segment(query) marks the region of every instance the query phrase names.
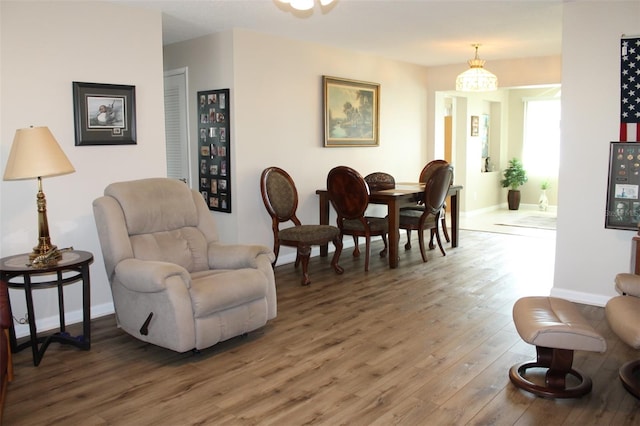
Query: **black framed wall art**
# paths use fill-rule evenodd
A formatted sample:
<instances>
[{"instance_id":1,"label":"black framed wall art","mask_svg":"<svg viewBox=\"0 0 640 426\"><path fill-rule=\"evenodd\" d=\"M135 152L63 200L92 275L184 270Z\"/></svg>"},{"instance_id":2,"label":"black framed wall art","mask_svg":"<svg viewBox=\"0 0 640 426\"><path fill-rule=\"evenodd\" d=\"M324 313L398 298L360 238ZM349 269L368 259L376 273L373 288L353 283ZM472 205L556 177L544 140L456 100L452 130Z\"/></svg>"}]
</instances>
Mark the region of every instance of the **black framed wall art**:
<instances>
[{"instance_id":1,"label":"black framed wall art","mask_svg":"<svg viewBox=\"0 0 640 426\"><path fill-rule=\"evenodd\" d=\"M231 167L229 96L229 89L218 89L220 90L199 91L197 97L199 152L199 189L210 210L231 213Z\"/></svg>"},{"instance_id":2,"label":"black framed wall art","mask_svg":"<svg viewBox=\"0 0 640 426\"><path fill-rule=\"evenodd\" d=\"M638 230L638 224L640 220L640 201L639 197L640 179L640 143L616 142L611 142L610 149L609 170L605 227L615 229Z\"/></svg>"},{"instance_id":3,"label":"black framed wall art","mask_svg":"<svg viewBox=\"0 0 640 426\"><path fill-rule=\"evenodd\" d=\"M73 82L72 87L73 91L75 142L75 146L90 145L113 145L136 144L136 121L135 86L97 83Z\"/></svg>"}]
</instances>

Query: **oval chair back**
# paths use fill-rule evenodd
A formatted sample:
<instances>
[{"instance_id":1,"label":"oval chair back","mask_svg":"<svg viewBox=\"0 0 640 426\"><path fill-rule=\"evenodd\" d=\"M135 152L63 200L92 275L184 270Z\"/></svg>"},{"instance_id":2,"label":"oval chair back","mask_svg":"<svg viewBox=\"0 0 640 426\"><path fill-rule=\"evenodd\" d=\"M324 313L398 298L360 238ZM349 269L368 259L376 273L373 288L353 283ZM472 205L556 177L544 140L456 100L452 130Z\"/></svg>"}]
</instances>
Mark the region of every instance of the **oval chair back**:
<instances>
[{"instance_id":1,"label":"oval chair back","mask_svg":"<svg viewBox=\"0 0 640 426\"><path fill-rule=\"evenodd\" d=\"M282 169L277 167L268 167L262 173L260 181L260 185L263 202L270 216L276 221L281 223L283 222L292 221L297 225L301 224L296 216L296 212L298 204L298 193L294 182L290 175Z\"/></svg>"},{"instance_id":2,"label":"oval chair back","mask_svg":"<svg viewBox=\"0 0 640 426\"><path fill-rule=\"evenodd\" d=\"M433 160L426 164L422 170L420 174L419 181L421 183L426 183L429 179L434 171L440 167L444 165L450 165L446 160L438 159L437 160Z\"/></svg>"},{"instance_id":3,"label":"oval chair back","mask_svg":"<svg viewBox=\"0 0 640 426\"><path fill-rule=\"evenodd\" d=\"M448 192L453 180L453 167L447 164L439 166L431 175L425 186L423 202L425 207L425 210L434 215L438 214L439 215L445 202Z\"/></svg>"},{"instance_id":4,"label":"oval chair back","mask_svg":"<svg viewBox=\"0 0 640 426\"><path fill-rule=\"evenodd\" d=\"M347 166L339 166L332 169L327 176L327 188L331 202L338 215L338 217L347 220L363 218L366 209L368 205L370 192L368 185L359 172Z\"/></svg>"},{"instance_id":5,"label":"oval chair back","mask_svg":"<svg viewBox=\"0 0 640 426\"><path fill-rule=\"evenodd\" d=\"M364 179L368 185L370 190L373 191L389 189L395 189L395 180L393 176L385 172L374 172L364 177Z\"/></svg>"}]
</instances>

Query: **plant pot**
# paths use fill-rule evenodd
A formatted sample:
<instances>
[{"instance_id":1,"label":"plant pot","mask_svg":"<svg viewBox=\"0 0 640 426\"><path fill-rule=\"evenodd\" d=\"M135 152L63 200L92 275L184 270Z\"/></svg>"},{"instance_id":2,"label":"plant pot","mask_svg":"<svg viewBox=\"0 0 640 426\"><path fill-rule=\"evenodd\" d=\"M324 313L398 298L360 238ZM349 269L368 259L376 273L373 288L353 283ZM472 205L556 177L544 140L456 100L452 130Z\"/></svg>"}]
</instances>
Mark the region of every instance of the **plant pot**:
<instances>
[{"instance_id":1,"label":"plant pot","mask_svg":"<svg viewBox=\"0 0 640 426\"><path fill-rule=\"evenodd\" d=\"M519 208L521 196L520 190L516 190L510 189L508 192L508 206L509 210L518 210Z\"/></svg>"}]
</instances>

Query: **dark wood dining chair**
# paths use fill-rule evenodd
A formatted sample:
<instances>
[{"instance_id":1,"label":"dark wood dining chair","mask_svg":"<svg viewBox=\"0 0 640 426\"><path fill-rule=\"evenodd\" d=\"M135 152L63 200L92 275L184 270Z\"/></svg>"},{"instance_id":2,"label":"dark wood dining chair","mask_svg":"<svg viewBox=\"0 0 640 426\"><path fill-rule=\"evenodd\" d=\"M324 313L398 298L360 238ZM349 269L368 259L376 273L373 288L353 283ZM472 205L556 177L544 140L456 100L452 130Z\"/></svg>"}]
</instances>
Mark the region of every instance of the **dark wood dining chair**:
<instances>
[{"instance_id":1,"label":"dark wood dining chair","mask_svg":"<svg viewBox=\"0 0 640 426\"><path fill-rule=\"evenodd\" d=\"M418 230L419 244L423 262L427 262L427 259L424 241L424 230L429 229L434 232L439 247L444 257L446 254L441 241L439 229L440 217L443 211L443 206L453 179L453 168L449 165L440 165L431 175L426 183L423 195L423 210L407 209L400 211L399 228L407 230Z\"/></svg>"},{"instance_id":2,"label":"dark wood dining chair","mask_svg":"<svg viewBox=\"0 0 640 426\"><path fill-rule=\"evenodd\" d=\"M346 166L339 166L332 169L327 176L327 187L329 198L337 214L337 224L340 231L340 239L345 235L351 235L355 237L364 237L366 245L365 262L365 271L369 270L371 236L381 236L384 243L384 248L379 255L385 257L388 247L387 239L388 227L388 220L384 218L365 216L365 211L369 203L369 188L363 177L355 170ZM356 243L353 256L358 257L360 252Z\"/></svg>"},{"instance_id":3,"label":"dark wood dining chair","mask_svg":"<svg viewBox=\"0 0 640 426\"><path fill-rule=\"evenodd\" d=\"M342 248L342 238L339 230L336 226L315 224L303 225L296 214L298 203L298 193L294 182L290 175L282 169L277 167L269 167L262 171L260 185L263 202L272 220L272 228L274 235L274 249L275 259L272 265L276 263L281 245L286 246L296 247L297 251L295 267L302 263L302 285L309 285L311 281L308 272L308 267L311 251L311 246L327 244L333 242L335 249L331 264L337 274L342 274L343 270L338 263ZM292 222L294 226L280 229L280 223Z\"/></svg>"},{"instance_id":4,"label":"dark wood dining chair","mask_svg":"<svg viewBox=\"0 0 640 426\"><path fill-rule=\"evenodd\" d=\"M391 174L384 172L373 172L364 177L364 179L368 186L371 191L383 190L388 189L395 189L395 178Z\"/></svg>"},{"instance_id":5,"label":"dark wood dining chair","mask_svg":"<svg viewBox=\"0 0 640 426\"><path fill-rule=\"evenodd\" d=\"M441 166L450 164L445 160L437 159L429 162L424 166L420 174L419 179L419 183L426 183L434 171ZM440 222L445 240L450 243L450 238L447 227L446 220L446 200L443 206L443 210L440 216ZM405 209L411 209L420 211L424 211L423 201L419 200L415 206L402 208ZM405 246L406 251L411 249L411 229L406 229L407 237L407 242ZM435 228L431 230L429 246L432 250L434 246Z\"/></svg>"}]
</instances>

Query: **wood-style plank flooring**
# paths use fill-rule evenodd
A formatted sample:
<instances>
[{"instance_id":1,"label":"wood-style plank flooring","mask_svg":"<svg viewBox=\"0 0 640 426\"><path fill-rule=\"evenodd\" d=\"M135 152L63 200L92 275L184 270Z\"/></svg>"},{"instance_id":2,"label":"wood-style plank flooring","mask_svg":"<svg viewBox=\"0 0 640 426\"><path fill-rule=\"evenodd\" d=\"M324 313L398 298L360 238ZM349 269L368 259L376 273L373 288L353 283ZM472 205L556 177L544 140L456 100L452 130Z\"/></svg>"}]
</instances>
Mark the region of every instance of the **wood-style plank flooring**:
<instances>
[{"instance_id":1,"label":"wood-style plank flooring","mask_svg":"<svg viewBox=\"0 0 640 426\"><path fill-rule=\"evenodd\" d=\"M577 352L574 364L593 377L592 393L578 400L549 400L536 397L514 388L507 378L510 365L535 357L535 348L521 341L512 323L511 310L514 301L525 295L547 294L552 284L554 239L461 231L461 245L442 258L438 250L429 251L429 263L422 263L416 241L412 251L401 250L399 268L390 271L377 254L382 245L374 244L370 272L364 273L364 256L353 260L350 248L344 251L340 262L346 272L338 277L330 267L329 258L311 258L311 286L301 288L299 271L289 264L276 267L279 317L257 332L219 344L196 355L189 353L181 354L139 342L116 328L113 315L92 321L92 348L88 352L55 343L49 347L39 367L34 367L28 349L14 355L15 380L9 385L4 416L4 425L336 425L590 425L640 424L640 403L623 389L616 375L621 363L640 356L609 331L603 308L580 306L584 314L607 339L609 349L605 354Z\"/></svg>"}]
</instances>

